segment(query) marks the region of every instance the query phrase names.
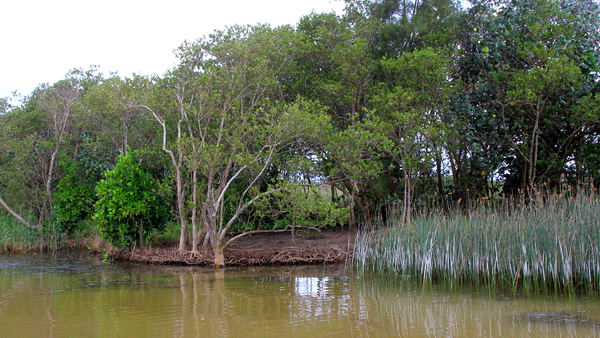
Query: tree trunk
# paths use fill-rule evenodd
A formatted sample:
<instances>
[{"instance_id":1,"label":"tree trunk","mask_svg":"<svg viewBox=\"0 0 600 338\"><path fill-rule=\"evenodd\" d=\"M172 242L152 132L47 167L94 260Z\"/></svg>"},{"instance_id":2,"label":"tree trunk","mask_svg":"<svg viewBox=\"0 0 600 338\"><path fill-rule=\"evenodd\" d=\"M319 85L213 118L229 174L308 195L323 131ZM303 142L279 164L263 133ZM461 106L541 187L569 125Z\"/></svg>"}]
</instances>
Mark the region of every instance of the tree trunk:
<instances>
[{"instance_id":1,"label":"tree trunk","mask_svg":"<svg viewBox=\"0 0 600 338\"><path fill-rule=\"evenodd\" d=\"M209 187L206 200L201 210L202 218L206 232L206 236L210 243L214 256L214 266L216 270L224 267L224 246L218 232L217 225L217 207L215 201L214 195L212 192L211 180L209 179L208 185Z\"/></svg>"},{"instance_id":2,"label":"tree trunk","mask_svg":"<svg viewBox=\"0 0 600 338\"><path fill-rule=\"evenodd\" d=\"M174 166L176 175L176 182L177 204L177 211L181 226L179 244L178 251L182 252L186 250L186 243L188 226L185 218L184 209L185 201L185 197L182 185L181 170L181 160L175 163L173 155L172 157L172 165ZM169 153L170 156L172 153Z\"/></svg>"},{"instance_id":3,"label":"tree trunk","mask_svg":"<svg viewBox=\"0 0 600 338\"><path fill-rule=\"evenodd\" d=\"M139 228L139 246L140 248L144 247L144 232L143 223L144 222L140 221Z\"/></svg>"},{"instance_id":4,"label":"tree trunk","mask_svg":"<svg viewBox=\"0 0 600 338\"><path fill-rule=\"evenodd\" d=\"M42 229L44 220L49 217L48 212L48 200L49 198L47 194L44 197L42 204L39 210L39 214L38 221L36 227L39 231Z\"/></svg>"},{"instance_id":5,"label":"tree trunk","mask_svg":"<svg viewBox=\"0 0 600 338\"><path fill-rule=\"evenodd\" d=\"M356 230L357 226L356 224L355 209L355 193L353 187L352 187L349 206L350 219L349 220L349 226L351 230Z\"/></svg>"},{"instance_id":6,"label":"tree trunk","mask_svg":"<svg viewBox=\"0 0 600 338\"><path fill-rule=\"evenodd\" d=\"M215 254L214 263L215 269L220 269L225 268L224 255L224 249L222 245L217 245L217 246L214 250L214 256Z\"/></svg>"},{"instance_id":7,"label":"tree trunk","mask_svg":"<svg viewBox=\"0 0 600 338\"><path fill-rule=\"evenodd\" d=\"M180 219L181 223L181 229L179 241L178 251L180 251L182 252L186 250L186 245L187 235L186 237L187 231L187 222L184 220L186 219Z\"/></svg>"},{"instance_id":8,"label":"tree trunk","mask_svg":"<svg viewBox=\"0 0 600 338\"><path fill-rule=\"evenodd\" d=\"M41 208L39 217L37 225L37 229L42 229L44 221L51 217L52 193L52 186L53 176L56 159L59 153L60 149L60 144L62 141L62 129L58 136L55 147L52 152L50 158L47 171L44 176L45 193Z\"/></svg>"},{"instance_id":9,"label":"tree trunk","mask_svg":"<svg viewBox=\"0 0 600 338\"><path fill-rule=\"evenodd\" d=\"M192 208L191 212L192 232L192 252L196 254L198 253L198 248L200 237L201 231L197 225L197 172L195 169L192 173Z\"/></svg>"},{"instance_id":10,"label":"tree trunk","mask_svg":"<svg viewBox=\"0 0 600 338\"><path fill-rule=\"evenodd\" d=\"M436 164L437 176L437 184L438 192L440 200L440 204L445 213L449 210L448 209L444 193L443 182L442 171L441 173L442 168L441 163L442 161L441 156L437 155L435 159Z\"/></svg>"},{"instance_id":11,"label":"tree trunk","mask_svg":"<svg viewBox=\"0 0 600 338\"><path fill-rule=\"evenodd\" d=\"M183 154L179 148L177 159L172 151L167 148L167 129L165 121L150 108L144 105L137 105L131 107L140 107L149 111L161 126L163 131L162 140L162 150L168 154L176 174L175 180L176 182L177 206L177 211L181 226L181 228L178 251L184 252L186 248L187 233L188 227L184 212L185 202L185 194L183 188L181 173L181 169L183 162ZM177 129L177 140L181 140L181 129L180 124L182 120L180 118Z\"/></svg>"},{"instance_id":12,"label":"tree trunk","mask_svg":"<svg viewBox=\"0 0 600 338\"><path fill-rule=\"evenodd\" d=\"M528 160L530 169L528 175L528 181L527 183L530 190L534 190L536 178L536 168L538 156L538 150L539 140L538 136L539 124L541 112L541 108L539 102L536 108L535 124L532 132L531 142L531 146Z\"/></svg>"},{"instance_id":13,"label":"tree trunk","mask_svg":"<svg viewBox=\"0 0 600 338\"><path fill-rule=\"evenodd\" d=\"M412 182L410 174L405 174L404 200L403 203L403 220L407 227L411 225L412 207Z\"/></svg>"}]
</instances>

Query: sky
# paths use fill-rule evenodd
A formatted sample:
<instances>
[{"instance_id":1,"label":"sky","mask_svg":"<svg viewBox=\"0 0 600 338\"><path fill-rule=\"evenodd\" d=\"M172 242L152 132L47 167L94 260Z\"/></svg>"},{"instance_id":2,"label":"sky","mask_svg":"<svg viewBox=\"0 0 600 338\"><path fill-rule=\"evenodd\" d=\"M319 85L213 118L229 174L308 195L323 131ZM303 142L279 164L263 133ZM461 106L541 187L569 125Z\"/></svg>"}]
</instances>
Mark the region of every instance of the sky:
<instances>
[{"instance_id":1,"label":"sky","mask_svg":"<svg viewBox=\"0 0 600 338\"><path fill-rule=\"evenodd\" d=\"M342 0L163 0L11 0L2 2L0 9L0 97L6 97L16 90L23 95L28 95L41 83L53 83L63 78L68 71L74 68L89 69L90 65L98 65L104 74L115 71L121 76L162 74L178 62L172 51L186 40L194 40L231 25L266 23L276 26L287 24L296 25L301 17L310 13L333 12L342 14L344 5Z\"/></svg>"}]
</instances>

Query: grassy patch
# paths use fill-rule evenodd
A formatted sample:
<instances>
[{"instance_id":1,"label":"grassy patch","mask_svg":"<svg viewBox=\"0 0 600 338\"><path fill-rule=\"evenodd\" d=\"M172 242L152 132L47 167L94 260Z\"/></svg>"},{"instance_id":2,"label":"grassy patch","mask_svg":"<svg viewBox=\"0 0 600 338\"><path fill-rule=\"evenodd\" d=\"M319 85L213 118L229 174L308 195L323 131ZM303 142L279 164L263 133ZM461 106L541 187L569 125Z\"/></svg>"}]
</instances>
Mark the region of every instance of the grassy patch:
<instances>
[{"instance_id":1,"label":"grassy patch","mask_svg":"<svg viewBox=\"0 0 600 338\"><path fill-rule=\"evenodd\" d=\"M20 253L34 251L43 251L51 248L56 245L58 241L60 241L62 236L56 236L57 231L51 228L37 229L27 227L8 216L0 216L0 252L18 252Z\"/></svg>"},{"instance_id":2,"label":"grassy patch","mask_svg":"<svg viewBox=\"0 0 600 338\"><path fill-rule=\"evenodd\" d=\"M165 225L164 231L151 237L149 241L151 244L162 245L162 246L177 245L179 241L181 230L181 225L175 222L171 221ZM189 233L191 237L191 230Z\"/></svg>"},{"instance_id":3,"label":"grassy patch","mask_svg":"<svg viewBox=\"0 0 600 338\"><path fill-rule=\"evenodd\" d=\"M41 229L27 227L8 216L0 216L0 253L9 252L21 253L30 252L59 251L58 250L74 248L92 248L98 237L97 232L91 220L87 219L80 221L77 226L68 231L61 227L58 222L52 222L46 225Z\"/></svg>"}]
</instances>

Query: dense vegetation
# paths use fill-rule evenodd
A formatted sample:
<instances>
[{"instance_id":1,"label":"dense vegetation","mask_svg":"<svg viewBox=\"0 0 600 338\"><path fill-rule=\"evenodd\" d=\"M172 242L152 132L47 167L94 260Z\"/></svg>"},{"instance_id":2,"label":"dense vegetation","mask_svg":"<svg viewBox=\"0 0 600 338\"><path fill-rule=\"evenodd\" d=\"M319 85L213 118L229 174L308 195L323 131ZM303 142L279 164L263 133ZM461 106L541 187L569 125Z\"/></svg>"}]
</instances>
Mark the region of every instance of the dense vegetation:
<instances>
[{"instance_id":1,"label":"dense vegetation","mask_svg":"<svg viewBox=\"0 0 600 338\"><path fill-rule=\"evenodd\" d=\"M105 237L118 245L128 245L164 228L165 212L154 204L159 201L170 208L170 225L179 231L179 249L197 251L200 245L211 246L219 266L223 261L223 250L232 234L305 225L346 224L352 228L367 227L393 218L410 228L415 213L435 210L450 212L524 194L533 198L542 186L553 190L562 185L598 180L600 164L600 104L598 73L600 12L597 2L590 0L527 0L473 1L467 9L452 1L348 0L345 15L313 13L302 18L296 27L235 26L194 41L184 41L176 51L180 63L162 76L104 76L97 67L71 70L59 83L43 84L14 107L10 98L0 101L0 205L20 226L40 232L48 228L74 234L85 221L95 220ZM133 202L135 208L107 215L107 198L129 193L120 183L113 184L117 162L135 151L137 177L129 192L143 194L152 212ZM145 186L145 192L134 192L134 187Z\"/></svg>"},{"instance_id":2,"label":"dense vegetation","mask_svg":"<svg viewBox=\"0 0 600 338\"><path fill-rule=\"evenodd\" d=\"M413 227L397 226L378 232L366 232L358 237L354 259L361 270L374 270L398 274L427 285L436 281L451 287L468 285L477 287L483 286L492 290L523 294L553 293L571 295L578 294L597 295L600 290L600 240L600 219L598 195L586 188L575 193L571 190L563 191L567 196L551 195L546 198L538 197L533 205L506 203L500 206L484 207L464 213L436 214L423 215L416 218Z\"/></svg>"}]
</instances>

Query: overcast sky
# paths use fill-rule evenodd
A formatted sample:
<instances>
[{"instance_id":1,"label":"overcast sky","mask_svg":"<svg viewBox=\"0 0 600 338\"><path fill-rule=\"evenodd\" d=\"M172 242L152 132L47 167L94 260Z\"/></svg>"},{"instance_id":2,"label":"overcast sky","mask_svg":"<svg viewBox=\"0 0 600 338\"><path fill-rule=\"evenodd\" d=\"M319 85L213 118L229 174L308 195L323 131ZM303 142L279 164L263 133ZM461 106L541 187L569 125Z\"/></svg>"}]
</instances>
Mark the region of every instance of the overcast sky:
<instances>
[{"instance_id":1,"label":"overcast sky","mask_svg":"<svg viewBox=\"0 0 600 338\"><path fill-rule=\"evenodd\" d=\"M178 61L171 52L185 40L193 40L209 34L216 29L221 29L234 24L247 24L268 23L274 26L285 24L297 24L299 18L314 11L318 13L334 11L340 15L343 11L343 0L172 0L164 1L142 0L6 0L0 6L0 30L2 38L0 42L0 97L9 96L15 90L24 95L30 94L39 83L53 83L63 78L70 69L77 68L88 69L90 65L98 65L103 73L107 74L111 71L117 71L120 76L130 76L133 72L147 75L156 74L161 75Z\"/></svg>"}]
</instances>

